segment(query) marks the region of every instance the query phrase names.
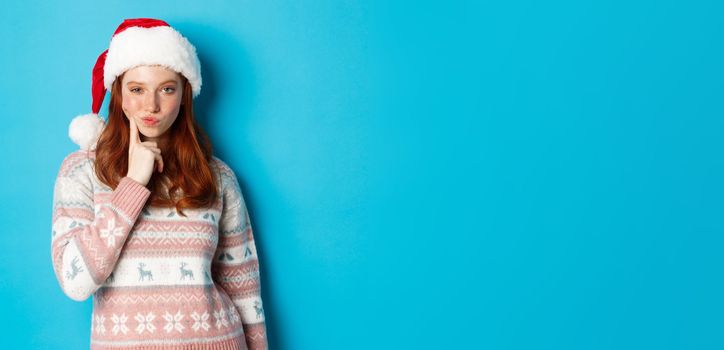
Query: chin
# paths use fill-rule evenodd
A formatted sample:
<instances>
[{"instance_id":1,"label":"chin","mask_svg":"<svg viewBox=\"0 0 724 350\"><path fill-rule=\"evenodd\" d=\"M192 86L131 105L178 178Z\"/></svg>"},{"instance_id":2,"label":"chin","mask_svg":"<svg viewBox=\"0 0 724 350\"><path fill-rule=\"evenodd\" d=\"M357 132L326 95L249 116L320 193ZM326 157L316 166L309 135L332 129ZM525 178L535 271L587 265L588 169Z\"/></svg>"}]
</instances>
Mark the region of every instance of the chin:
<instances>
[{"instance_id":1,"label":"chin","mask_svg":"<svg viewBox=\"0 0 724 350\"><path fill-rule=\"evenodd\" d=\"M158 136L161 132L160 133L160 129L156 128L151 128L144 126L141 128L143 129L139 128L142 132L143 130L143 134L150 137Z\"/></svg>"}]
</instances>

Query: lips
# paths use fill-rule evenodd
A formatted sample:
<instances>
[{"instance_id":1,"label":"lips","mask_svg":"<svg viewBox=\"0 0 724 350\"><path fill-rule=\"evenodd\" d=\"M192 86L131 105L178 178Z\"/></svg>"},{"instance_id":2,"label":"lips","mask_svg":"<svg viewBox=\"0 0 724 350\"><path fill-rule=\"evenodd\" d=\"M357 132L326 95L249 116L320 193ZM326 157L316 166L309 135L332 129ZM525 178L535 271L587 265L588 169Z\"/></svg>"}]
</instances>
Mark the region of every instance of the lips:
<instances>
[{"instance_id":1,"label":"lips","mask_svg":"<svg viewBox=\"0 0 724 350\"><path fill-rule=\"evenodd\" d=\"M149 117L143 117L145 118L141 118L141 119L145 125L149 126L153 126L158 124L159 122L159 120L155 118Z\"/></svg>"}]
</instances>

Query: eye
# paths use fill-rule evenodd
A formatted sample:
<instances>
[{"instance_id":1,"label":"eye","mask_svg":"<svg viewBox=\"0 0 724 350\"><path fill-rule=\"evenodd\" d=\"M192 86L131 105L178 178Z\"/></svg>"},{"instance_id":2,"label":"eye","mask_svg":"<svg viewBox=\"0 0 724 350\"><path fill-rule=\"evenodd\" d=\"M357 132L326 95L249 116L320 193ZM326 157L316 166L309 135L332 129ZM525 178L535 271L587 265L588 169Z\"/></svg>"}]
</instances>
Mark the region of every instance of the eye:
<instances>
[{"instance_id":1,"label":"eye","mask_svg":"<svg viewBox=\"0 0 724 350\"><path fill-rule=\"evenodd\" d=\"M162 89L165 91L165 92L170 94L176 91L177 90L173 87L166 87Z\"/></svg>"},{"instance_id":2,"label":"eye","mask_svg":"<svg viewBox=\"0 0 724 350\"><path fill-rule=\"evenodd\" d=\"M131 92L136 94L140 93L141 89L139 87L135 87L130 89Z\"/></svg>"}]
</instances>

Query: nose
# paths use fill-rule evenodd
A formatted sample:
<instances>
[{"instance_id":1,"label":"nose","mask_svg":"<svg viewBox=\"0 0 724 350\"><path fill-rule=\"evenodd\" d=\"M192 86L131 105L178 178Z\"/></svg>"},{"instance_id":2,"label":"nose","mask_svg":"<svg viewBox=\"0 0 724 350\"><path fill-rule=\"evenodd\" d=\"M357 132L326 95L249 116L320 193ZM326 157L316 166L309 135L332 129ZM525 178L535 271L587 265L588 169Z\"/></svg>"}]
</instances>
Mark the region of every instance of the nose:
<instances>
[{"instance_id":1,"label":"nose","mask_svg":"<svg viewBox=\"0 0 724 350\"><path fill-rule=\"evenodd\" d=\"M144 104L145 110L149 112L158 112L160 106L159 103L159 98L157 94L155 93L148 93L145 97Z\"/></svg>"}]
</instances>

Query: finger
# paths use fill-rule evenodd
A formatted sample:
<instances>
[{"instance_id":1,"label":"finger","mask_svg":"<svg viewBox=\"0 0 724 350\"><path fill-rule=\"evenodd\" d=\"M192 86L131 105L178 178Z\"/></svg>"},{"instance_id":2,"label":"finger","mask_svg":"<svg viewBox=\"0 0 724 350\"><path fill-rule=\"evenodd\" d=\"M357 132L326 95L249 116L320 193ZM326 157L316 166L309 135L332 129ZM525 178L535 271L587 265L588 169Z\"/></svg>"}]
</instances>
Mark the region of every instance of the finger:
<instances>
[{"instance_id":1,"label":"finger","mask_svg":"<svg viewBox=\"0 0 724 350\"><path fill-rule=\"evenodd\" d=\"M161 152L160 148L156 147L149 146L145 146L143 147L157 154L161 154Z\"/></svg>"},{"instance_id":2,"label":"finger","mask_svg":"<svg viewBox=\"0 0 724 350\"><path fill-rule=\"evenodd\" d=\"M133 145L140 143L139 132L136 124L133 118L129 118L130 128L130 143Z\"/></svg>"},{"instance_id":3,"label":"finger","mask_svg":"<svg viewBox=\"0 0 724 350\"><path fill-rule=\"evenodd\" d=\"M158 171L161 172L163 171L163 160L161 156L162 155L156 154L155 157L157 161L158 165Z\"/></svg>"}]
</instances>

